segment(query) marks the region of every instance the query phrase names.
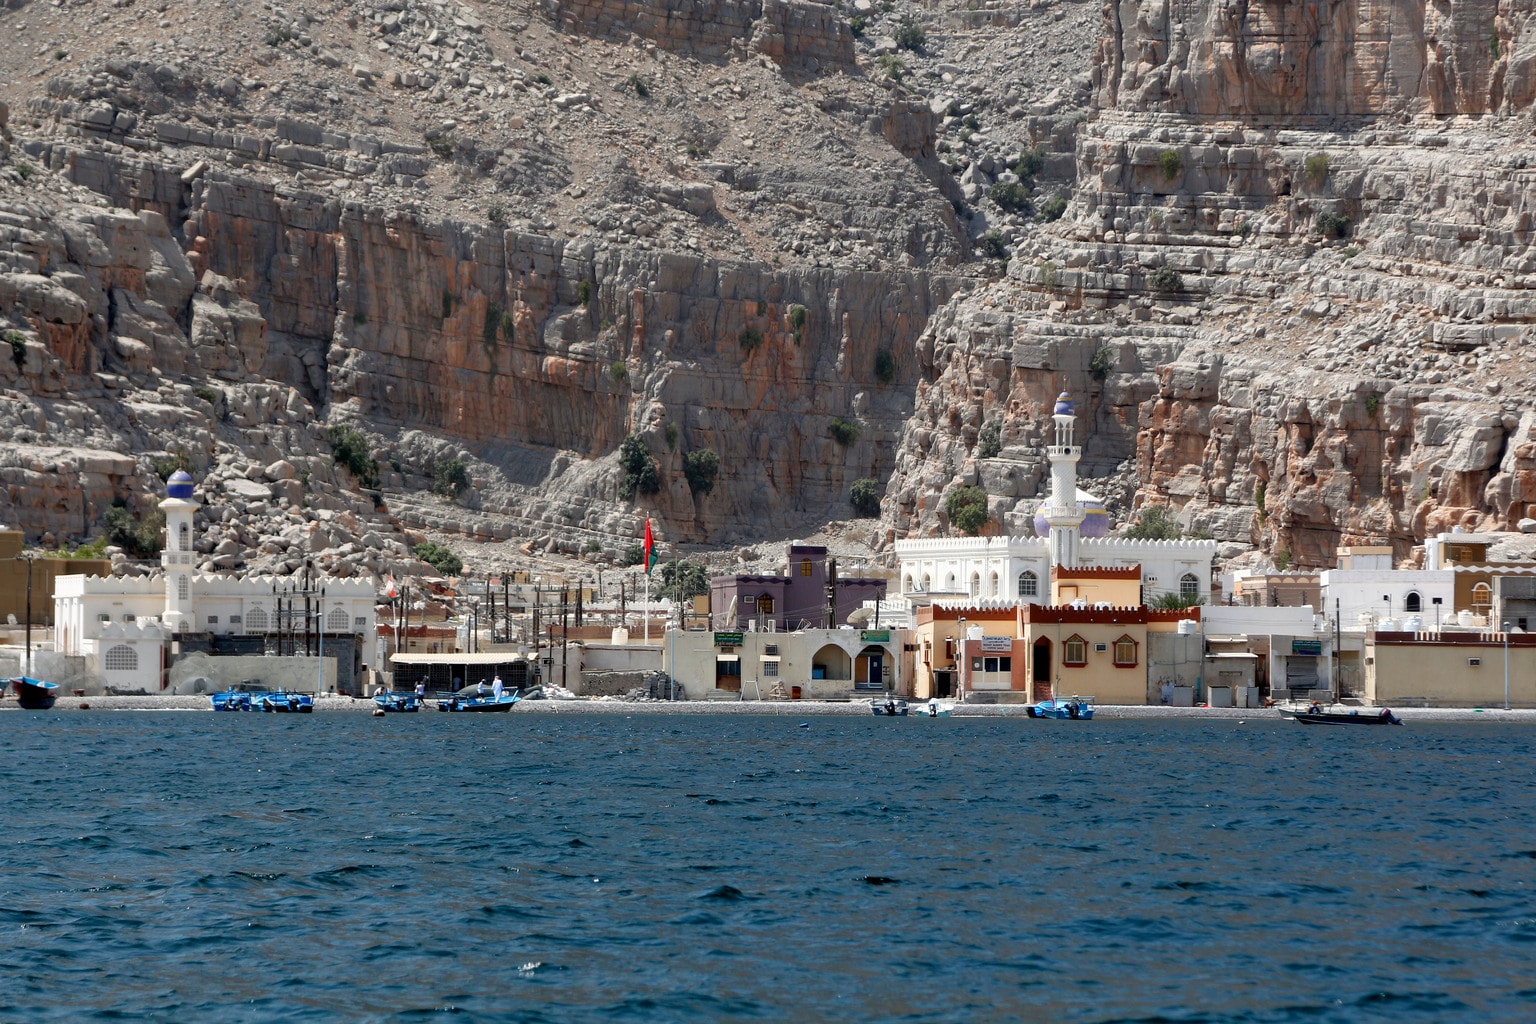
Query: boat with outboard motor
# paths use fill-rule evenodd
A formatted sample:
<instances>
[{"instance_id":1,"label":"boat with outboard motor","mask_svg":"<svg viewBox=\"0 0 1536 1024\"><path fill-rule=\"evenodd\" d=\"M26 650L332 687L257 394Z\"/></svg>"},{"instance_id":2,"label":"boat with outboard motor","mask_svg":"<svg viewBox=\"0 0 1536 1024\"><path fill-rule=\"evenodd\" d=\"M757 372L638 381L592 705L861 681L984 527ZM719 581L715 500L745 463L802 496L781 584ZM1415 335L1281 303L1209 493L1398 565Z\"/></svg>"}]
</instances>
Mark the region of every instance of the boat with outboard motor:
<instances>
[{"instance_id":1,"label":"boat with outboard motor","mask_svg":"<svg viewBox=\"0 0 1536 1024\"><path fill-rule=\"evenodd\" d=\"M1069 697L1045 699L1027 708L1027 717L1068 720L1091 720L1094 714L1093 696L1076 695Z\"/></svg>"},{"instance_id":2,"label":"boat with outboard motor","mask_svg":"<svg viewBox=\"0 0 1536 1024\"><path fill-rule=\"evenodd\" d=\"M284 691L250 690L238 688L210 695L214 711L227 712L312 713L314 709L314 699L310 694Z\"/></svg>"},{"instance_id":3,"label":"boat with outboard motor","mask_svg":"<svg viewBox=\"0 0 1536 1024\"><path fill-rule=\"evenodd\" d=\"M1306 725L1386 726L1391 725L1401 725L1402 721L1387 708L1383 708L1379 713L1360 714L1359 710L1352 710L1348 712L1295 712L1290 715L1296 722Z\"/></svg>"},{"instance_id":4,"label":"boat with outboard motor","mask_svg":"<svg viewBox=\"0 0 1536 1024\"><path fill-rule=\"evenodd\" d=\"M935 699L931 699L925 704L917 705L911 712L911 717L928 718L951 717L953 704L946 702L941 702Z\"/></svg>"},{"instance_id":5,"label":"boat with outboard motor","mask_svg":"<svg viewBox=\"0 0 1536 1024\"><path fill-rule=\"evenodd\" d=\"M873 714L877 716L909 716L909 706L907 701L889 696L882 698L871 698L869 702Z\"/></svg>"},{"instance_id":6,"label":"boat with outboard motor","mask_svg":"<svg viewBox=\"0 0 1536 1024\"><path fill-rule=\"evenodd\" d=\"M53 708L59 692L58 684L23 676L8 679L9 685L16 695L19 707L28 710L46 710Z\"/></svg>"},{"instance_id":7,"label":"boat with outboard motor","mask_svg":"<svg viewBox=\"0 0 1536 1024\"><path fill-rule=\"evenodd\" d=\"M437 701L437 710L441 712L470 713L503 712L510 711L513 705L521 700L520 690L515 690L497 697L493 695L466 697L457 695Z\"/></svg>"},{"instance_id":8,"label":"boat with outboard motor","mask_svg":"<svg viewBox=\"0 0 1536 1024\"><path fill-rule=\"evenodd\" d=\"M411 713L420 711L422 700L419 694L412 692L398 692L389 691L377 693L372 698L376 705L386 713Z\"/></svg>"}]
</instances>

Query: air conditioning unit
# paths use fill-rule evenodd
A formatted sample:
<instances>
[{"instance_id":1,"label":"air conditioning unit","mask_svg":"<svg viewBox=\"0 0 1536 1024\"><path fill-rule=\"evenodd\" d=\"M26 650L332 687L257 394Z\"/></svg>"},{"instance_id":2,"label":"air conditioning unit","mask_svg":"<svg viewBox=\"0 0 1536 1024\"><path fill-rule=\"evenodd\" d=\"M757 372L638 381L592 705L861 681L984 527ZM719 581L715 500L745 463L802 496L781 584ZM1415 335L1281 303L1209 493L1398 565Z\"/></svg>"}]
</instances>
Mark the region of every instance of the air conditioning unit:
<instances>
[{"instance_id":1,"label":"air conditioning unit","mask_svg":"<svg viewBox=\"0 0 1536 1024\"><path fill-rule=\"evenodd\" d=\"M1469 666L1476 667L1481 665L1481 658L1469 658L1467 662Z\"/></svg>"}]
</instances>

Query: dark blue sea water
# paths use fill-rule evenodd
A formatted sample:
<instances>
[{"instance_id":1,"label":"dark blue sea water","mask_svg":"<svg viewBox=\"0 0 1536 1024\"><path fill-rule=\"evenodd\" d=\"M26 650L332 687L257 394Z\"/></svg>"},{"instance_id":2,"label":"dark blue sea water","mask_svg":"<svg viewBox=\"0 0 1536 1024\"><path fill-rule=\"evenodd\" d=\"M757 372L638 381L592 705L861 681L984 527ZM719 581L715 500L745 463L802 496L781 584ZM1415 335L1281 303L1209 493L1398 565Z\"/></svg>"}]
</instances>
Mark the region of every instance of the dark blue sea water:
<instances>
[{"instance_id":1,"label":"dark blue sea water","mask_svg":"<svg viewBox=\"0 0 1536 1024\"><path fill-rule=\"evenodd\" d=\"M1413 724L1394 730L1308 729L1276 721L1143 721L917 720L660 715L289 716L76 712L1 715L0 1021L1446 1021L1530 1021L1536 1018L1536 796L1529 727Z\"/></svg>"}]
</instances>

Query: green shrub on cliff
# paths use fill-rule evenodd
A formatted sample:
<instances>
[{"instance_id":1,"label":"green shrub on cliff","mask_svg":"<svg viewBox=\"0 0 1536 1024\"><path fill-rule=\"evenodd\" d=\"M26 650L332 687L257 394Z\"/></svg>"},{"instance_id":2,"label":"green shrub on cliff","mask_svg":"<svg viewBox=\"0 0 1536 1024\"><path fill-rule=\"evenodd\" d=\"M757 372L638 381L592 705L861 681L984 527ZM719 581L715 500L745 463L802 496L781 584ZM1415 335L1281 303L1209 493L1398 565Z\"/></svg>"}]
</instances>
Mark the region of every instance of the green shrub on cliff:
<instances>
[{"instance_id":1,"label":"green shrub on cliff","mask_svg":"<svg viewBox=\"0 0 1536 1024\"><path fill-rule=\"evenodd\" d=\"M856 516L862 518L876 518L879 514L881 497L878 482L872 478L862 478L853 482L850 489L850 502Z\"/></svg>"},{"instance_id":2,"label":"green shrub on cliff","mask_svg":"<svg viewBox=\"0 0 1536 1024\"><path fill-rule=\"evenodd\" d=\"M692 493L697 496L706 496L712 491L720 465L720 457L711 449L706 448L686 453L683 460L684 474Z\"/></svg>"},{"instance_id":3,"label":"green shrub on cliff","mask_svg":"<svg viewBox=\"0 0 1536 1024\"><path fill-rule=\"evenodd\" d=\"M433 566L444 576L459 576L463 569L462 560L448 548L430 541L426 541L416 546L414 553L417 558Z\"/></svg>"},{"instance_id":4,"label":"green shrub on cliff","mask_svg":"<svg viewBox=\"0 0 1536 1024\"><path fill-rule=\"evenodd\" d=\"M978 486L966 486L952 491L944 500L943 509L946 516L954 528L968 535L976 535L989 520L986 491Z\"/></svg>"},{"instance_id":5,"label":"green shrub on cliff","mask_svg":"<svg viewBox=\"0 0 1536 1024\"><path fill-rule=\"evenodd\" d=\"M1155 291L1172 293L1181 291L1183 287L1182 275L1172 267L1165 264L1159 267L1148 276L1147 281L1149 286Z\"/></svg>"},{"instance_id":6,"label":"green shrub on cliff","mask_svg":"<svg viewBox=\"0 0 1536 1024\"><path fill-rule=\"evenodd\" d=\"M1179 153L1172 149L1163 149L1158 155L1158 163L1166 181L1171 181L1178 177L1182 169L1182 159Z\"/></svg>"},{"instance_id":7,"label":"green shrub on cliff","mask_svg":"<svg viewBox=\"0 0 1536 1024\"><path fill-rule=\"evenodd\" d=\"M625 500L632 500L637 494L648 495L658 493L661 487L657 465L643 439L636 435L630 435L620 444L619 463L626 474L620 488Z\"/></svg>"},{"instance_id":8,"label":"green shrub on cliff","mask_svg":"<svg viewBox=\"0 0 1536 1024\"><path fill-rule=\"evenodd\" d=\"M372 456L370 442L363 432L352 425L332 425L327 432L333 450L333 456L336 463L346 468L364 488L376 488L379 483L377 460Z\"/></svg>"}]
</instances>

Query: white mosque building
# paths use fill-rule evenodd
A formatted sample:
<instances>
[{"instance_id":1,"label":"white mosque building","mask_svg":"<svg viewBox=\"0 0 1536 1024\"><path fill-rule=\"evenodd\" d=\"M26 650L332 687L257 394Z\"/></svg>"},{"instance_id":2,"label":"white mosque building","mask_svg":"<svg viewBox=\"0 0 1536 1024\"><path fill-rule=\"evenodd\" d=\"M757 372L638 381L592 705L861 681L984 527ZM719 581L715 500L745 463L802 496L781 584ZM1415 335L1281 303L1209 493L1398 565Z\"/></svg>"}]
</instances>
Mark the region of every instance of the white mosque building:
<instances>
[{"instance_id":1,"label":"white mosque building","mask_svg":"<svg viewBox=\"0 0 1536 1024\"><path fill-rule=\"evenodd\" d=\"M314 632L322 622L325 636L356 634L365 639L361 650L370 652L376 632L375 587L369 579L313 577L303 582L294 577L199 574L193 540L195 515L202 505L194 499L194 481L185 471L176 471L167 482L167 496L159 505L166 517L166 537L159 576L128 578L70 575L57 577L54 596L55 649L59 654L84 657L87 676L95 675L105 687L158 693L167 688L174 646L191 635L239 636L304 635L306 622Z\"/></svg>"},{"instance_id":2,"label":"white mosque building","mask_svg":"<svg viewBox=\"0 0 1536 1024\"><path fill-rule=\"evenodd\" d=\"M1102 499L1077 487L1077 466L1082 450L1075 442L1075 408L1068 392L1061 393L1054 408L1055 444L1046 449L1051 468L1051 493L1034 520L1035 536L962 537L903 540L894 544L899 567L901 596L915 604L947 601L1042 604L1049 603L1051 567L1141 567L1143 603L1150 604L1168 593L1203 604L1211 600L1212 566L1217 547L1215 540L1139 540L1109 536L1109 518Z\"/></svg>"}]
</instances>

